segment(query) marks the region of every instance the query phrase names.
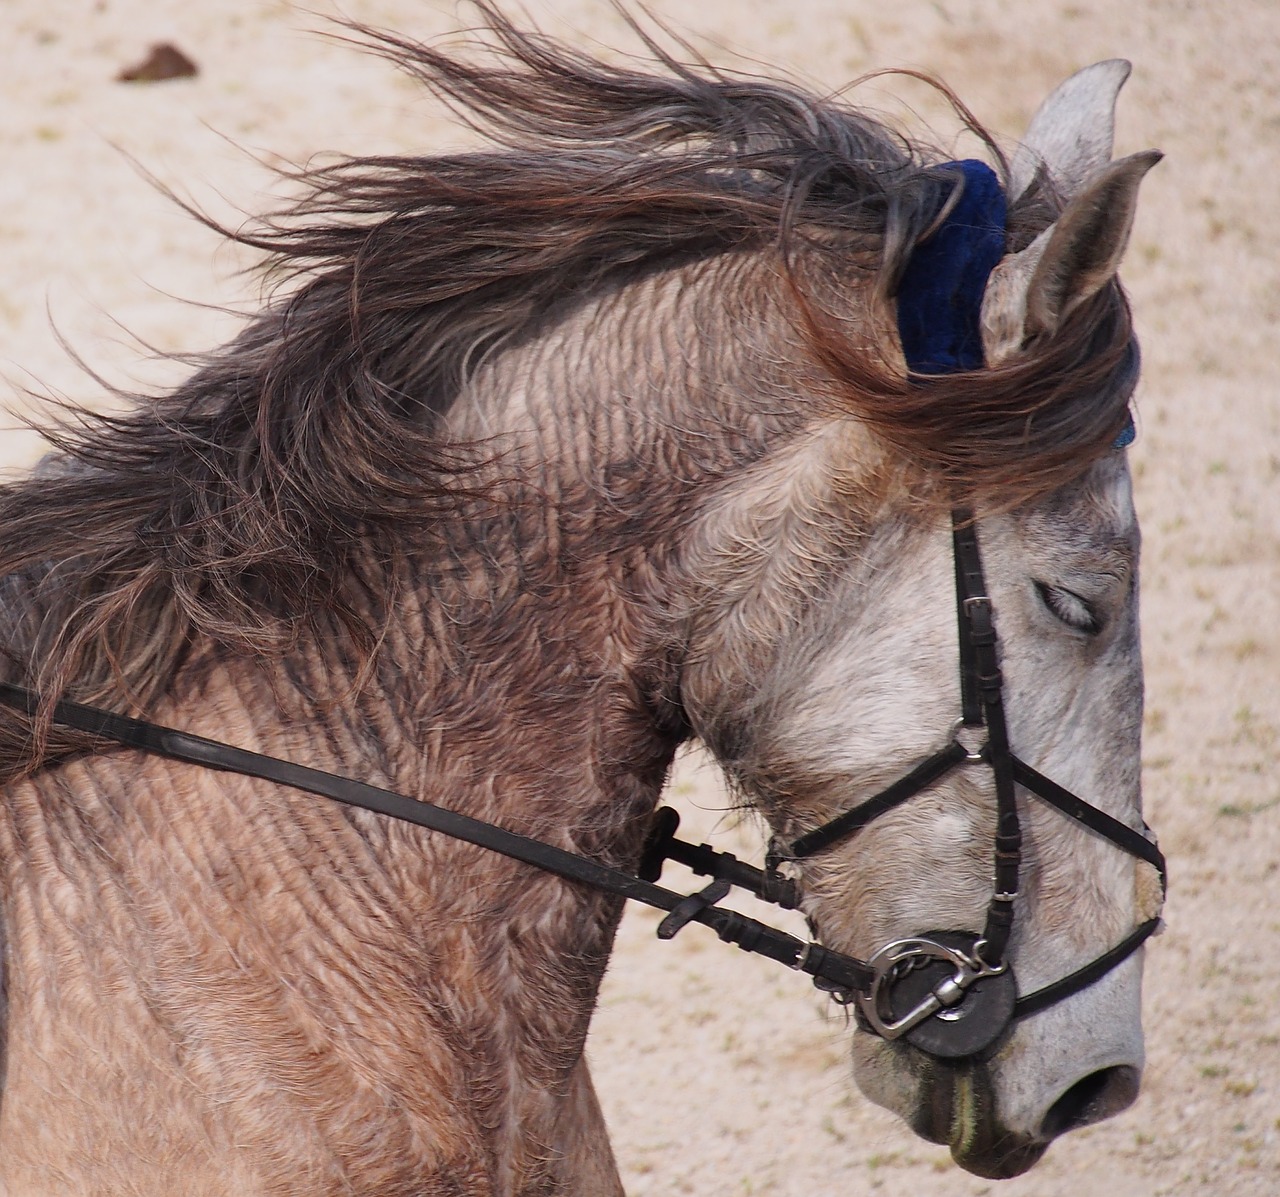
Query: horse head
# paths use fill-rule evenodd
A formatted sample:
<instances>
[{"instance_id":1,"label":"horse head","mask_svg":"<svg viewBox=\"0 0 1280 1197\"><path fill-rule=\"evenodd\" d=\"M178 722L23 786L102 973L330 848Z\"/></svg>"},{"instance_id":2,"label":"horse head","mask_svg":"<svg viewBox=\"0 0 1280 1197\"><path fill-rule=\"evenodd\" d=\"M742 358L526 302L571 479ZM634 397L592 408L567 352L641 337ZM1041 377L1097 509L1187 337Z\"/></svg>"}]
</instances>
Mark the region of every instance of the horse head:
<instances>
[{"instance_id":1,"label":"horse head","mask_svg":"<svg viewBox=\"0 0 1280 1197\"><path fill-rule=\"evenodd\" d=\"M862 431L827 424L785 463L747 482L737 520L724 517L709 537L724 568L709 564L703 605L693 618L694 661L682 688L693 726L711 746L746 799L762 810L781 849L876 795L946 743L962 713L955 570L945 517L920 512L907 485L871 509L860 506L850 458L867 455ZM1065 483L1028 502L980 505L975 523L998 635L1009 744L1018 758L1128 826L1139 830L1142 678L1137 609L1138 532L1125 453L1128 429L1112 448ZM1136 953L1032 1015L995 1026L976 1050L941 1051L875 1033L860 1011L851 1051L861 1090L981 1176L1014 1176L1032 1165L1057 1135L1110 1117L1134 1102L1143 1065L1140 955ZM1092 298L1113 283L1132 225L1138 184L1160 155L1146 152L1111 162L1115 99L1129 65L1113 60L1081 71L1046 99L1010 166L1005 194L1012 206L1034 189L1054 199L1057 218L1000 258L981 293L980 324L986 368L1006 367L1055 337ZM843 837L791 863L811 926L822 944L865 959L893 945L950 932L978 933L991 903L997 789L989 761L971 759ZM1023 850L1008 955L1018 993L1037 991L1105 956L1138 926L1155 927L1162 887L1153 867L1018 787ZM902 975L927 963L908 954L895 966ZM963 1019L964 1005L934 1017ZM761 566L750 580L743 559Z\"/></svg>"}]
</instances>

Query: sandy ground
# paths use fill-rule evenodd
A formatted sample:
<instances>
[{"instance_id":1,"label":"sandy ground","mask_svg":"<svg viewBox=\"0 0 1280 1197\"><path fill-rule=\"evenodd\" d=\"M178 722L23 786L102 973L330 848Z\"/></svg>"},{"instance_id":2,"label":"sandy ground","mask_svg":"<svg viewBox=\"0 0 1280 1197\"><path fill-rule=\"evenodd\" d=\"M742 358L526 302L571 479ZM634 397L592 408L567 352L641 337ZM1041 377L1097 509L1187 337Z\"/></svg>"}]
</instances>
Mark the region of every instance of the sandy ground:
<instances>
[{"instance_id":1,"label":"sandy ground","mask_svg":"<svg viewBox=\"0 0 1280 1197\"><path fill-rule=\"evenodd\" d=\"M1142 601L1149 688L1145 766L1148 811L1173 865L1168 931L1148 954L1149 1067L1142 1099L1126 1115L1060 1142L1030 1175L1000 1185L971 1178L852 1092L845 1061L849 1031L800 978L722 947L696 931L660 946L645 911L628 914L589 1049L632 1197L672 1194L991 1193L1019 1196L1280 1193L1280 612L1280 402L1272 331L1280 315L1273 195L1280 176L1280 5L1273 0L894 0L706 0L695 6L660 0L652 8L695 32L711 57L769 62L830 88L874 67L910 65L940 72L991 127L1014 137L1048 88L1080 65L1118 54L1137 67L1122 100L1118 150L1161 147L1169 156L1149 180L1125 275L1143 332L1146 372L1139 399L1141 438L1133 451L1146 538ZM107 378L163 381L173 370L145 362L118 324L163 351L205 347L233 327L228 315L176 303L172 295L220 305L253 302L242 259L156 195L129 158L225 219L270 202L269 162L331 152L433 149L465 138L387 67L315 36L316 17L275 0L2 0L0 21L0 363L16 388L35 379L89 404L104 401L56 343L49 317ZM627 45L620 20L602 0L530 5L550 29L572 38ZM400 0L346 0L349 15L423 36L448 30L459 20L451 7ZM127 87L112 78L160 38L172 38L200 63L196 80ZM709 830L723 801L714 773L690 761L673 784L673 797ZM30 464L39 444L7 422L0 432L0 465ZM876 84L864 98L912 120L939 117L929 106L913 115ZM906 90L906 105L928 105L923 92Z\"/></svg>"}]
</instances>

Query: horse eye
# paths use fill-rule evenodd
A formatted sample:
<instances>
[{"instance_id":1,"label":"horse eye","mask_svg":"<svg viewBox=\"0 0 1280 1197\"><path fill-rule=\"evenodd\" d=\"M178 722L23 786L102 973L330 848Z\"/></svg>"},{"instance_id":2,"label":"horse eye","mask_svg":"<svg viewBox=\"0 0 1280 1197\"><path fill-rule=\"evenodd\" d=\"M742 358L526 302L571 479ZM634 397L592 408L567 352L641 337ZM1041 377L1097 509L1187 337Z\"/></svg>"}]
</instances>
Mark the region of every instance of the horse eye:
<instances>
[{"instance_id":1,"label":"horse eye","mask_svg":"<svg viewBox=\"0 0 1280 1197\"><path fill-rule=\"evenodd\" d=\"M1090 635L1096 635L1102 628L1102 622L1093 606L1085 599L1071 590L1037 581L1035 586L1042 603L1059 621L1074 629Z\"/></svg>"}]
</instances>

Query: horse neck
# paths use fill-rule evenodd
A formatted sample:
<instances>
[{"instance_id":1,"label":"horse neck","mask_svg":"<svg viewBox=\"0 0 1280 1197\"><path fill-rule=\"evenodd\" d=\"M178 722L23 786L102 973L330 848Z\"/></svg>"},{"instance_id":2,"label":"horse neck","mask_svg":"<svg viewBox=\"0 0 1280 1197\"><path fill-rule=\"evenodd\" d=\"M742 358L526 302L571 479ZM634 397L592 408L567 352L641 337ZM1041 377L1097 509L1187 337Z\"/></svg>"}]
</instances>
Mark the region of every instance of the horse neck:
<instances>
[{"instance_id":1,"label":"horse neck","mask_svg":"<svg viewBox=\"0 0 1280 1197\"><path fill-rule=\"evenodd\" d=\"M492 494L460 503L456 517L406 549L391 579L372 572L366 595L368 624L381 635L371 674L359 680L360 657L337 636L304 643L280 665L228 672L215 711L235 705L240 725L268 716L252 735L255 746L370 780L612 863L633 864L676 746L688 734L678 706L678 654L671 618L697 586L683 562L716 539L705 533L743 505L740 477L805 477L811 415L797 408L799 350L766 265L744 254L651 276L563 315L547 333L486 362L451 410L447 434L461 442L484 441L492 464L481 474ZM372 838L414 907L472 908L460 921L482 938L505 920L551 959L593 962L573 983L587 1006L607 954L617 908L501 859L434 837L425 853L420 835L380 829Z\"/></svg>"},{"instance_id":2,"label":"horse neck","mask_svg":"<svg viewBox=\"0 0 1280 1197\"><path fill-rule=\"evenodd\" d=\"M614 863L633 863L675 749L688 732L678 706L680 618L739 541L761 538L761 515L777 527L804 530L815 521L774 520L780 507L849 509L833 460L847 447L849 423L823 421L799 404L806 366L773 263L744 253L648 276L551 318L546 333L485 362L451 409L445 434L461 443L482 442L489 464L467 482L490 487L483 498L460 500L455 517L405 548L391 575L371 565L361 614L380 639L369 675L340 630L308 640L277 665L233 665L214 683L205 733L242 739L250 728L252 746L370 780ZM404 856L396 866L414 901L453 903L439 869L423 867L418 835L386 834L378 850ZM458 857L454 876L492 875L496 886L524 872L509 862L443 843L438 859ZM603 962L613 921L574 898L590 927L585 950ZM538 881L509 910L544 919L537 902L567 890ZM547 950L572 957L584 945L562 941ZM798 547L785 539L773 547L788 555ZM562 922L569 941L581 931Z\"/></svg>"},{"instance_id":3,"label":"horse neck","mask_svg":"<svg viewBox=\"0 0 1280 1197\"><path fill-rule=\"evenodd\" d=\"M681 656L690 611L706 601L708 577L747 589L780 619L786 606L777 593L795 561L818 561L816 538L826 556L844 549L871 464L864 431L848 419L830 419L802 397L819 391L777 263L761 253L717 257L643 278L548 318L545 334L485 361L448 415L446 435L461 444L481 444L489 463L479 476L495 494L473 502L410 564L397 614L403 622L382 653L383 693L412 688L418 725L433 729L431 770L460 767L487 787L471 801L504 823L623 863L635 857L645 812L653 807L675 748L688 731L679 708ZM732 578L734 561L742 563L744 543L763 550Z\"/></svg>"},{"instance_id":4,"label":"horse neck","mask_svg":"<svg viewBox=\"0 0 1280 1197\"><path fill-rule=\"evenodd\" d=\"M484 439L495 450L487 478L498 498L461 502L455 519L405 549L391 572L371 562L359 613L380 640L370 668L339 628L307 637L278 662L232 660L207 673L197 690L156 709L155 717L196 732L370 780L609 861L632 861L676 746L686 733L670 694L672 662L661 654L679 554L714 490L746 463L762 459L802 418L782 400L786 330L758 277L761 264L743 255L652 276L569 312L544 335L487 362L453 407L447 432L460 440ZM366 834L413 905L457 904L441 877L468 876L467 892L484 891L475 878L490 875L498 889L519 874L524 888L507 912L542 919L536 900L567 892L560 882L532 884L517 866L435 838L424 856L421 835L382 829ZM589 927L585 945L549 944L547 949L604 960L613 916L573 897ZM728 295L754 297L733 308Z\"/></svg>"}]
</instances>

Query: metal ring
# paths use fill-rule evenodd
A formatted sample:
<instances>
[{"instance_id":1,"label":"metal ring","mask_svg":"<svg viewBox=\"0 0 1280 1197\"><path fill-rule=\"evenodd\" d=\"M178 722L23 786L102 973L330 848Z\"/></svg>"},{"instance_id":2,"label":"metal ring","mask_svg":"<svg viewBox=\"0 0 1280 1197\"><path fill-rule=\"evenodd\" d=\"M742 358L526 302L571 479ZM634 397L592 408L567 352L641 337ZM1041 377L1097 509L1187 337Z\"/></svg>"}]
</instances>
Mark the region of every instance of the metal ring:
<instances>
[{"instance_id":1,"label":"metal ring","mask_svg":"<svg viewBox=\"0 0 1280 1197\"><path fill-rule=\"evenodd\" d=\"M1002 961L995 965L989 964L983 955L983 950L989 946L986 937L980 937L974 943L970 951L969 957L975 968L986 975L999 975L1005 972L1008 966L1008 961Z\"/></svg>"},{"instance_id":2,"label":"metal ring","mask_svg":"<svg viewBox=\"0 0 1280 1197\"><path fill-rule=\"evenodd\" d=\"M953 724L951 731L951 737L953 741L960 744L965 751L964 761L975 763L982 762L986 759L984 754L986 743L976 751L971 750L959 738L960 730L967 726L965 719L962 715Z\"/></svg>"}]
</instances>

